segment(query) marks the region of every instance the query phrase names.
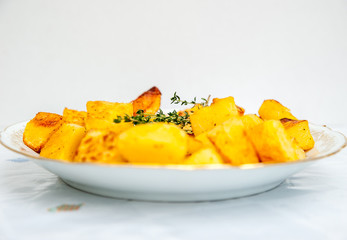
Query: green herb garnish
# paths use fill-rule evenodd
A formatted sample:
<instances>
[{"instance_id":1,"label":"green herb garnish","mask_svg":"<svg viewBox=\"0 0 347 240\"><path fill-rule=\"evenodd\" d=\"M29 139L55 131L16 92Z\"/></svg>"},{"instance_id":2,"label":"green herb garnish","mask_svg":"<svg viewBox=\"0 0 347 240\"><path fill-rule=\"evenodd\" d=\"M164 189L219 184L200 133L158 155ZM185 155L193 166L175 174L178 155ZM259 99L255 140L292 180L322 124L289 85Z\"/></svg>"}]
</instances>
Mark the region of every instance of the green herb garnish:
<instances>
[{"instance_id":1,"label":"green herb garnish","mask_svg":"<svg viewBox=\"0 0 347 240\"><path fill-rule=\"evenodd\" d=\"M176 93L177 92L175 92L173 97L169 100L171 100L171 104L178 104L185 105L192 104L194 105L199 104L205 107L206 106L208 106L209 101L210 97L209 95L207 99L205 98L201 98L202 102L200 103L197 102L197 98L195 96L194 99L192 101L182 100L180 98Z\"/></svg>"},{"instance_id":2,"label":"green herb garnish","mask_svg":"<svg viewBox=\"0 0 347 240\"><path fill-rule=\"evenodd\" d=\"M134 116L124 115L126 116L119 116L118 115L116 119L114 119L114 123L121 123L122 121L127 122L133 122L135 126L136 125L141 124L145 124L151 122L158 122L173 123L182 127L190 123L189 115L186 111L183 116L181 115L175 110L166 114L160 109L159 110L157 114L145 114L143 110L138 110Z\"/></svg>"},{"instance_id":3,"label":"green herb garnish","mask_svg":"<svg viewBox=\"0 0 347 240\"><path fill-rule=\"evenodd\" d=\"M156 114L145 114L143 110L138 110L134 116L124 115L126 116L118 116L114 119L114 123L128 122L132 122L134 125L150 123L151 122L157 122L172 123L179 126L183 129L188 133L192 133L190 125L191 125L190 120L190 114L186 111L179 113L175 110L171 112L165 113L160 109ZM203 107L208 106L210 96L206 99L201 97L202 102L198 104L195 97L193 101L189 102L185 100L181 100L179 96L175 92L173 97L171 99L171 104L179 104L183 105L194 104L194 105L199 104L203 106Z\"/></svg>"}]
</instances>

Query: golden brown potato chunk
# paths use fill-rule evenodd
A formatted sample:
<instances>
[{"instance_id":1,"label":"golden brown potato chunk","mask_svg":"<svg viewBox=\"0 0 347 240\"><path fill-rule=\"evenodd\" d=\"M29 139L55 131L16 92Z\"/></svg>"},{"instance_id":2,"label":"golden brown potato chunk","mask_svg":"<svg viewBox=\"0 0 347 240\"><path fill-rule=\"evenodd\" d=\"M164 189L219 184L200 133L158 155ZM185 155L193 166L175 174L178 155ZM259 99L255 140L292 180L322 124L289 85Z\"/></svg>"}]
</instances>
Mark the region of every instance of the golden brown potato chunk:
<instances>
[{"instance_id":1,"label":"golden brown potato chunk","mask_svg":"<svg viewBox=\"0 0 347 240\"><path fill-rule=\"evenodd\" d=\"M92 115L90 117L89 113L85 121L87 131L94 129L95 130L107 130L112 131L117 134L118 134L134 126L132 122L127 122L115 123L112 121L111 121L104 119L97 118Z\"/></svg>"},{"instance_id":2,"label":"golden brown potato chunk","mask_svg":"<svg viewBox=\"0 0 347 240\"><path fill-rule=\"evenodd\" d=\"M258 112L260 116L263 120L279 120L285 118L297 120L297 118L293 116L288 108L284 106L280 103L278 101L274 100L270 99L272 100L265 100L262 104Z\"/></svg>"},{"instance_id":3,"label":"golden brown potato chunk","mask_svg":"<svg viewBox=\"0 0 347 240\"><path fill-rule=\"evenodd\" d=\"M203 148L205 149L200 149L200 150L194 153L190 156L184 160L184 164L200 165L207 164L224 164L224 162L221 156L212 148Z\"/></svg>"},{"instance_id":4,"label":"golden brown potato chunk","mask_svg":"<svg viewBox=\"0 0 347 240\"><path fill-rule=\"evenodd\" d=\"M25 128L23 135L23 142L30 148L36 152L39 152L46 143L50 136L61 126L62 122L62 116L54 113L39 112L33 119L28 122Z\"/></svg>"},{"instance_id":5,"label":"golden brown potato chunk","mask_svg":"<svg viewBox=\"0 0 347 240\"><path fill-rule=\"evenodd\" d=\"M294 138L298 146L302 148L304 150L309 150L313 148L314 146L314 141L312 136L310 132L309 125L307 120L294 120L285 118L280 120L286 130L286 131L290 138Z\"/></svg>"},{"instance_id":6,"label":"golden brown potato chunk","mask_svg":"<svg viewBox=\"0 0 347 240\"><path fill-rule=\"evenodd\" d=\"M145 113L150 114L154 114L159 110L161 102L161 94L160 90L156 87L153 87L147 91L143 93L136 99L132 101L133 107L133 114L135 115L138 110L143 110L144 112Z\"/></svg>"},{"instance_id":7,"label":"golden brown potato chunk","mask_svg":"<svg viewBox=\"0 0 347 240\"><path fill-rule=\"evenodd\" d=\"M300 152L294 142L290 139L285 130L283 126L279 120L267 120L251 129L249 132L249 135L253 143L262 162L272 162L270 163L278 162L284 162L295 161L300 159L304 157Z\"/></svg>"},{"instance_id":8,"label":"golden brown potato chunk","mask_svg":"<svg viewBox=\"0 0 347 240\"><path fill-rule=\"evenodd\" d=\"M187 150L187 154L190 155L195 152L203 148L204 148L204 144L193 136L188 136L187 146L188 146Z\"/></svg>"},{"instance_id":9,"label":"golden brown potato chunk","mask_svg":"<svg viewBox=\"0 0 347 240\"><path fill-rule=\"evenodd\" d=\"M84 162L105 163L114 164L127 162L121 156L117 147L117 135L115 132L104 130L90 130L82 140L78 148L74 162Z\"/></svg>"},{"instance_id":10,"label":"golden brown potato chunk","mask_svg":"<svg viewBox=\"0 0 347 240\"><path fill-rule=\"evenodd\" d=\"M259 124L263 122L263 120L256 115L254 114L247 114L243 116L242 115L241 119L246 129L247 130L248 130Z\"/></svg>"},{"instance_id":11,"label":"golden brown potato chunk","mask_svg":"<svg viewBox=\"0 0 347 240\"><path fill-rule=\"evenodd\" d=\"M133 112L133 107L132 103L116 103L104 101L88 101L87 104L87 117L85 121L86 127L87 130L96 129L103 130L108 129L113 131L119 133L133 126L134 125L130 122L113 123L115 119L119 116L124 117L125 115L132 116Z\"/></svg>"},{"instance_id":12,"label":"golden brown potato chunk","mask_svg":"<svg viewBox=\"0 0 347 240\"><path fill-rule=\"evenodd\" d=\"M216 126L221 124L229 119L237 116L241 116L244 112L240 112L235 104L233 96L221 99L213 99L213 103L210 106L198 109L190 117L191 123L194 134L197 136L204 132L206 132L212 129Z\"/></svg>"},{"instance_id":13,"label":"golden brown potato chunk","mask_svg":"<svg viewBox=\"0 0 347 240\"><path fill-rule=\"evenodd\" d=\"M79 111L66 108L65 108L63 112L63 121L66 123L73 123L84 127L85 125L85 120L87 116L87 112L83 111Z\"/></svg>"},{"instance_id":14,"label":"golden brown potato chunk","mask_svg":"<svg viewBox=\"0 0 347 240\"><path fill-rule=\"evenodd\" d=\"M216 150L215 146L208 137L208 132L205 132L195 137L195 139L196 139L201 142L204 146L205 147L212 148Z\"/></svg>"},{"instance_id":15,"label":"golden brown potato chunk","mask_svg":"<svg viewBox=\"0 0 347 240\"><path fill-rule=\"evenodd\" d=\"M138 125L125 131L118 136L118 148L122 156L131 163L152 164L181 164L187 153L187 141L188 136L185 132L175 125L160 123L152 123L146 124Z\"/></svg>"},{"instance_id":16,"label":"golden brown potato chunk","mask_svg":"<svg viewBox=\"0 0 347 240\"><path fill-rule=\"evenodd\" d=\"M207 135L211 141L215 146L219 152L224 158L227 162L233 165L250 164L258 163L259 161L256 151L247 135L244 124L240 118L236 117L227 121L211 130Z\"/></svg>"},{"instance_id":17,"label":"golden brown potato chunk","mask_svg":"<svg viewBox=\"0 0 347 240\"><path fill-rule=\"evenodd\" d=\"M242 116L244 114L245 110L245 109L241 107L236 105L237 110L239 114L239 116ZM219 99L221 98L214 98L212 101L212 105L218 102L219 101L225 99L223 98Z\"/></svg>"},{"instance_id":18,"label":"golden brown potato chunk","mask_svg":"<svg viewBox=\"0 0 347 240\"><path fill-rule=\"evenodd\" d=\"M132 116L133 112L133 105L130 103L121 103L102 101L88 101L87 104L87 113L90 114L90 117L93 116L96 118L103 119L113 122L113 120L117 118L117 116L122 116L127 115Z\"/></svg>"},{"instance_id":19,"label":"golden brown potato chunk","mask_svg":"<svg viewBox=\"0 0 347 240\"><path fill-rule=\"evenodd\" d=\"M75 157L76 151L80 143L86 132L84 127L76 124L68 123L63 123L59 129L54 133L52 135L44 146L41 151L40 156L53 159L58 159L62 160L73 161L74 157Z\"/></svg>"}]
</instances>

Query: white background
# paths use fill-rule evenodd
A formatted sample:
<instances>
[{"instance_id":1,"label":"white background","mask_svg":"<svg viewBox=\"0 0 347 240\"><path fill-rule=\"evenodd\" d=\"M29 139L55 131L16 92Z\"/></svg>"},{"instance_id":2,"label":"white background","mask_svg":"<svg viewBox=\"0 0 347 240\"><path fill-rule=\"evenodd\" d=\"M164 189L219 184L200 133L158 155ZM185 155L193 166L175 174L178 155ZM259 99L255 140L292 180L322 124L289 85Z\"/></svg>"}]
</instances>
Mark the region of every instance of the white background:
<instances>
[{"instance_id":1,"label":"white background","mask_svg":"<svg viewBox=\"0 0 347 240\"><path fill-rule=\"evenodd\" d=\"M31 0L1 0L0 8L0 124L5 125L32 118L38 111L45 111L61 113L64 107L84 109L86 100L130 101L142 92L155 85L163 92L163 106L169 106L169 99L176 90L182 98L205 97L209 94L216 97L234 96L237 104L246 108L246 112L256 112L264 99L275 98L290 108L296 117L320 124L347 124L347 0L320 1L312 0L298 0L288 1L266 0L261 1L251 0L240 1L220 0L105 0L99 1L83 0Z\"/></svg>"}]
</instances>

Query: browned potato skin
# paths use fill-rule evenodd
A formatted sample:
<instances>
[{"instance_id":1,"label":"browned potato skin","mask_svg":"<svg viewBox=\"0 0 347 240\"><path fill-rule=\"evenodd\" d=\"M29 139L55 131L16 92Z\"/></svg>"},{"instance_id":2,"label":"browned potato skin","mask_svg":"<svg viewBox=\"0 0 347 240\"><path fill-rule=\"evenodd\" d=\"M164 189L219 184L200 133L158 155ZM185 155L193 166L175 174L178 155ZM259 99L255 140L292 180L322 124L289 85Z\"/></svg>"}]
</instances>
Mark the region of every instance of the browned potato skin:
<instances>
[{"instance_id":1,"label":"browned potato skin","mask_svg":"<svg viewBox=\"0 0 347 240\"><path fill-rule=\"evenodd\" d=\"M155 86L143 93L138 97L134 100L132 101L133 107L133 114L135 115L138 110L143 110L144 112L145 113L150 114L154 114L159 110L161 102L161 94L160 90L156 87Z\"/></svg>"},{"instance_id":2,"label":"browned potato skin","mask_svg":"<svg viewBox=\"0 0 347 240\"><path fill-rule=\"evenodd\" d=\"M280 120L290 138L294 138L296 142L299 147L306 151L311 149L313 148L315 143L312 136L310 132L309 125L307 120L296 120L285 118Z\"/></svg>"},{"instance_id":3,"label":"browned potato skin","mask_svg":"<svg viewBox=\"0 0 347 240\"><path fill-rule=\"evenodd\" d=\"M38 112L33 119L28 122L25 128L23 135L23 143L36 152L40 152L42 148L46 143L51 135L62 125L62 116L57 114L44 112Z\"/></svg>"},{"instance_id":4,"label":"browned potato skin","mask_svg":"<svg viewBox=\"0 0 347 240\"><path fill-rule=\"evenodd\" d=\"M245 109L241 107L236 105L239 115L239 116L243 116L245 112Z\"/></svg>"}]
</instances>

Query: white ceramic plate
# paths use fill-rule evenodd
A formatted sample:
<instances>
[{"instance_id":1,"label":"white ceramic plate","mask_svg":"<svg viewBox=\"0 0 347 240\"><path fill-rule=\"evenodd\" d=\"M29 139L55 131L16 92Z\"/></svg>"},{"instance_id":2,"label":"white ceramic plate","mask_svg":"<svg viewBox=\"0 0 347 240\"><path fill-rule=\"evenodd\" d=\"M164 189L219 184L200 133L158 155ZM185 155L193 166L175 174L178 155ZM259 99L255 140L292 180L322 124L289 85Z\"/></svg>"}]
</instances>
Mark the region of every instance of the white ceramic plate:
<instances>
[{"instance_id":1,"label":"white ceramic plate","mask_svg":"<svg viewBox=\"0 0 347 240\"><path fill-rule=\"evenodd\" d=\"M129 199L161 201L197 201L216 200L247 196L269 190L277 186L288 177L303 169L317 160L333 155L346 146L346 138L341 134L326 127L310 124L310 128L315 142L315 147L307 153L307 158L303 160L289 163L265 164L251 164L238 167L223 165L214 166L208 165L202 167L178 165L172 166L150 166L128 165L108 165L84 163L74 163L58 160L54 160L42 158L23 143L22 138L26 122L22 122L8 127L1 134L1 143L9 149L25 156L32 160L37 164L60 177L64 182L71 186L84 191L105 196Z\"/></svg>"}]
</instances>

